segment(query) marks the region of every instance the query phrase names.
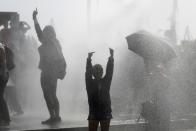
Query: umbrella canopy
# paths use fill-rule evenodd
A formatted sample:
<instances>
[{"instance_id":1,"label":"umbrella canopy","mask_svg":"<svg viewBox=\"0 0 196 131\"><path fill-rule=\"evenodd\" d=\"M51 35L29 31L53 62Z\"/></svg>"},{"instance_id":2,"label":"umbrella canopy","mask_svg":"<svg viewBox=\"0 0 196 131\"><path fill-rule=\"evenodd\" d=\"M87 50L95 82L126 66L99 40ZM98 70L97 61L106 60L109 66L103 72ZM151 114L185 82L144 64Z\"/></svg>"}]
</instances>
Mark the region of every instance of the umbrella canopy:
<instances>
[{"instance_id":1,"label":"umbrella canopy","mask_svg":"<svg viewBox=\"0 0 196 131\"><path fill-rule=\"evenodd\" d=\"M139 31L139 32L132 34L126 37L128 44L128 48L132 51L145 59L146 59L163 62L167 62L176 57L176 55L175 51L169 42L167 42L167 41L157 37L148 32L144 31Z\"/></svg>"}]
</instances>

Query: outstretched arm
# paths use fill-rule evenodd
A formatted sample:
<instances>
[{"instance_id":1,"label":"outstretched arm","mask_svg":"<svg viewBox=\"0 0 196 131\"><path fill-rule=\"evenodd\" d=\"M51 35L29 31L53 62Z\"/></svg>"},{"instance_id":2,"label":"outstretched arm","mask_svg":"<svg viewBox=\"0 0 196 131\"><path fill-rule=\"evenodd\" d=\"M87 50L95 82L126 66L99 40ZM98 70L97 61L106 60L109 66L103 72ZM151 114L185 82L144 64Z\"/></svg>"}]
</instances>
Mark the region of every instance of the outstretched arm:
<instances>
[{"instance_id":1,"label":"outstretched arm","mask_svg":"<svg viewBox=\"0 0 196 131\"><path fill-rule=\"evenodd\" d=\"M106 73L105 77L106 81L111 82L113 74L114 64L114 60L113 56L114 52L113 49L110 48L110 57L109 57L106 69Z\"/></svg>"},{"instance_id":2,"label":"outstretched arm","mask_svg":"<svg viewBox=\"0 0 196 131\"><path fill-rule=\"evenodd\" d=\"M39 40L41 43L43 39L43 33L37 19L37 13L38 15L37 8L33 13L33 17L35 29Z\"/></svg>"},{"instance_id":3,"label":"outstretched arm","mask_svg":"<svg viewBox=\"0 0 196 131\"><path fill-rule=\"evenodd\" d=\"M86 84L87 88L89 84L92 79L92 65L91 60L92 62L91 58L94 52L90 52L89 54L88 52L88 56L86 64L86 71L85 76Z\"/></svg>"}]
</instances>

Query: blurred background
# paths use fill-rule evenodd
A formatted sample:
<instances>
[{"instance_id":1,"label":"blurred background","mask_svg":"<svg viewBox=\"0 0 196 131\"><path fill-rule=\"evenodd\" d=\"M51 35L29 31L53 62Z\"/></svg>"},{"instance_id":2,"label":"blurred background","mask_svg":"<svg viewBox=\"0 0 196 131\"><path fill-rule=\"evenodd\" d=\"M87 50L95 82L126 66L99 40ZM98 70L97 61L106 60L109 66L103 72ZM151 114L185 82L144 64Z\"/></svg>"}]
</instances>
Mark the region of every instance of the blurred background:
<instances>
[{"instance_id":1,"label":"blurred background","mask_svg":"<svg viewBox=\"0 0 196 131\"><path fill-rule=\"evenodd\" d=\"M196 84L195 80L196 76L196 62L194 61L196 48L195 38L196 34L196 15L192 12L196 12L196 0L117 0L30 0L2 0L0 6L1 12L17 12L20 16L20 20L25 21L31 26L31 30L27 32L26 36L30 41L36 45L29 53L34 55L29 60L24 62L29 64L24 68L17 69L20 73L18 77L17 92L21 105L24 110L25 114L34 115L47 115L47 111L40 84L40 72L38 68L39 55L36 48L41 44L38 42L34 27L32 17L33 10L38 9L38 19L42 28L46 25L53 25L56 31L59 40L63 48L63 52L67 63L67 75L64 80L58 82L58 86L57 95L60 101L61 115L66 119L87 119L88 107L84 76L87 53L91 51L96 52L93 58L93 64L100 63L105 67L109 54L109 46L115 50L115 66L113 80L111 88L112 103L113 113L116 119L129 119L134 117L134 114L137 114L140 102L140 92L144 86L142 82L144 70L144 66L143 59L128 50L125 37L130 34L140 30L145 30L171 41L177 51L178 55L177 59L172 62L170 66L171 80L170 94L173 112L174 116L179 117L196 111ZM172 32L172 37L167 37L167 32Z\"/></svg>"}]
</instances>

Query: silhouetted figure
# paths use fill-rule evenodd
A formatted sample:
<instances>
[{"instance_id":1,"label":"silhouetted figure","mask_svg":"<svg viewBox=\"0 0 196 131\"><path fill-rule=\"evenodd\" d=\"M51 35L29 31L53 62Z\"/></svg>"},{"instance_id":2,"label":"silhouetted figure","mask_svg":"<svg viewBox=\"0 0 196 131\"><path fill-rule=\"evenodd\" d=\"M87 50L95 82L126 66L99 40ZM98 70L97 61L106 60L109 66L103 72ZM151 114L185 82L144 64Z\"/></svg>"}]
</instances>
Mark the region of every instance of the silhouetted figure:
<instances>
[{"instance_id":1,"label":"silhouetted figure","mask_svg":"<svg viewBox=\"0 0 196 131\"><path fill-rule=\"evenodd\" d=\"M56 37L55 31L53 27L51 26L44 26L46 27L42 31L36 17L38 13L37 10L33 12L33 18L35 26L35 28L38 38L41 43L41 45L38 49L40 57L40 60L39 67L41 71L41 84L45 100L50 114L50 118L47 120L42 122L42 124L49 124L59 122L61 121L61 117L59 115L59 102L56 95L57 81L59 79L63 79L66 73L65 71L66 65L64 57L62 53L62 50L60 45Z\"/></svg>"},{"instance_id":2,"label":"silhouetted figure","mask_svg":"<svg viewBox=\"0 0 196 131\"><path fill-rule=\"evenodd\" d=\"M106 71L106 75L102 78L103 73L103 69L101 65L97 64L93 66L92 67L91 58L94 52L89 53L88 56L86 66L86 72L85 76L86 82L86 88L88 96L89 110L89 114L88 118L89 122L89 131L97 131L97 129L100 122L101 127L101 131L109 131L110 121L112 118L112 116L111 111L112 113L111 106L110 89L113 73L114 64L113 51L114 50L110 49L110 56L107 65Z\"/></svg>"},{"instance_id":3,"label":"silhouetted figure","mask_svg":"<svg viewBox=\"0 0 196 131\"><path fill-rule=\"evenodd\" d=\"M14 72L10 71L9 73L10 75L7 85L5 92L5 96L9 109L11 114L15 116L23 115L24 113L18 99L17 91L15 82L12 81L14 81L13 78L12 73Z\"/></svg>"},{"instance_id":4,"label":"silhouetted figure","mask_svg":"<svg viewBox=\"0 0 196 131\"><path fill-rule=\"evenodd\" d=\"M0 126L4 126L9 125L10 121L10 118L8 108L6 102L4 98L4 92L9 76L7 67L6 62L6 55L4 46L0 43Z\"/></svg>"},{"instance_id":5,"label":"silhouetted figure","mask_svg":"<svg viewBox=\"0 0 196 131\"><path fill-rule=\"evenodd\" d=\"M5 48L7 68L8 68L9 72L10 80L11 78L14 82L14 86L9 86L5 89L5 93L6 99L8 106L11 110L12 111L17 115L23 114L23 112L20 104L18 100L17 94L16 83L16 75L15 70L11 70L15 67L14 60L14 55L13 51L11 51L16 49L13 48L12 47L17 47L12 45L16 42L16 35L17 34L19 34L16 32L16 28L9 28L8 21L5 21L4 23L4 27L0 32L1 37L1 42L5 45L4 48ZM19 61L17 60L16 60L17 62ZM10 49L11 48L13 50Z\"/></svg>"},{"instance_id":6,"label":"silhouetted figure","mask_svg":"<svg viewBox=\"0 0 196 131\"><path fill-rule=\"evenodd\" d=\"M150 112L149 112L151 115L148 121L147 131L169 131L170 127L170 113L169 102L168 93L169 95L168 88L170 83L167 74L167 69L165 64L158 62L152 61L146 60L148 61L145 61L147 77L146 76L147 81L147 85L149 89L149 100L150 100L152 104Z\"/></svg>"}]
</instances>

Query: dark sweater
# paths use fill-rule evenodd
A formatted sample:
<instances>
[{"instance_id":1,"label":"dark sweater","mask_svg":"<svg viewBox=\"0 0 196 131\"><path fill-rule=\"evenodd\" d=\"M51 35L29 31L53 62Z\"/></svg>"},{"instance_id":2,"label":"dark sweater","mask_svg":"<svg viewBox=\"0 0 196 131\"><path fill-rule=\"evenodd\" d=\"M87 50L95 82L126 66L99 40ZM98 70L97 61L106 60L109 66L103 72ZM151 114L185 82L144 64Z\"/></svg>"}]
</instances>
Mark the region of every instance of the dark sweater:
<instances>
[{"instance_id":1,"label":"dark sweater","mask_svg":"<svg viewBox=\"0 0 196 131\"><path fill-rule=\"evenodd\" d=\"M111 111L112 112L111 106L110 89L113 73L114 64L114 60L111 56L108 61L106 70L106 74L101 80L97 80L93 79L92 72L92 64L90 59L87 59L86 70L85 79L86 77L86 88L88 97L89 109L89 115L88 119L91 120L104 120L111 119L112 117Z\"/></svg>"},{"instance_id":2,"label":"dark sweater","mask_svg":"<svg viewBox=\"0 0 196 131\"><path fill-rule=\"evenodd\" d=\"M62 49L57 39L52 40L46 39L43 35L43 33L39 24L37 23L35 23L35 29L39 40L42 44L38 49L40 57L39 67L43 72L47 72L53 74L53 75L56 74L57 70L57 66L58 62L62 59L60 58L63 57L62 53Z\"/></svg>"}]
</instances>

